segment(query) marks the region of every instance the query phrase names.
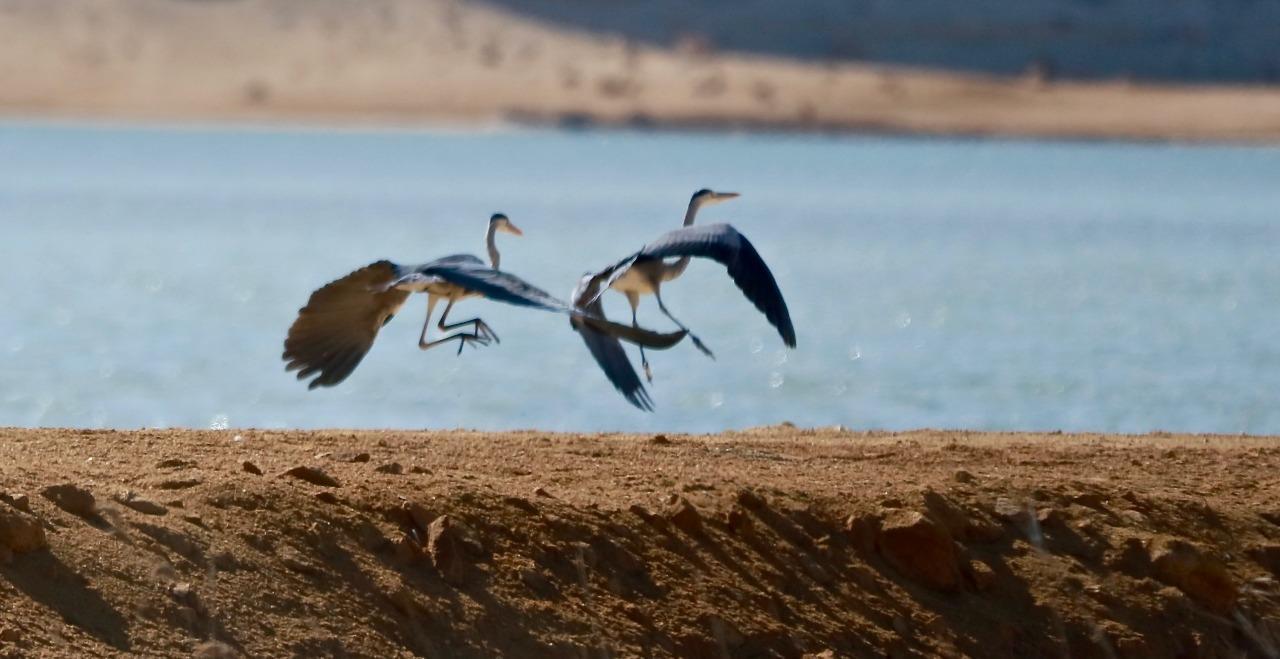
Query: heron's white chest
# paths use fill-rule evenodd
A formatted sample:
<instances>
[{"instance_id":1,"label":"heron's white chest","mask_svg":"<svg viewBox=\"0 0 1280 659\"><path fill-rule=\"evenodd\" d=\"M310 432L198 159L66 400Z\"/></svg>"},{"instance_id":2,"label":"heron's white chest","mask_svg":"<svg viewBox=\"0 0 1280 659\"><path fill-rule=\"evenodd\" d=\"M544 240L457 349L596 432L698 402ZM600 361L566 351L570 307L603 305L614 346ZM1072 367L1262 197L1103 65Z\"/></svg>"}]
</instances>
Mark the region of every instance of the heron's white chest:
<instances>
[{"instance_id":1,"label":"heron's white chest","mask_svg":"<svg viewBox=\"0 0 1280 659\"><path fill-rule=\"evenodd\" d=\"M650 294L654 293L654 286L651 278L639 268L633 267L627 270L623 275L611 283L610 287L615 290L623 293Z\"/></svg>"}]
</instances>

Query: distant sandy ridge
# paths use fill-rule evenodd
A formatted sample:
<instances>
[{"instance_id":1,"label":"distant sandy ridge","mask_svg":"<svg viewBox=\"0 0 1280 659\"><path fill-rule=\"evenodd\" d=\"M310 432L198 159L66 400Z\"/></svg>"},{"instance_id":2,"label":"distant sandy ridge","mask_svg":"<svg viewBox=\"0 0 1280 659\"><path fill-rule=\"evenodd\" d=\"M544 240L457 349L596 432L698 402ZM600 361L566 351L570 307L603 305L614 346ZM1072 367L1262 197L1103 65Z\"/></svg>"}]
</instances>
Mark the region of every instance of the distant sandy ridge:
<instances>
[{"instance_id":1,"label":"distant sandy ridge","mask_svg":"<svg viewBox=\"0 0 1280 659\"><path fill-rule=\"evenodd\" d=\"M849 64L817 64L783 59L699 51L697 47L659 49L544 24L481 4L398 0L363 3L292 0L261 1L121 0L107 7L91 0L0 0L0 115L193 121L210 120L361 123L477 123L509 121L568 126L613 126L850 131L1071 138L1267 142L1280 140L1280 89L1271 87L1177 87L1122 83L1054 83L1033 78L1004 79Z\"/></svg>"}]
</instances>

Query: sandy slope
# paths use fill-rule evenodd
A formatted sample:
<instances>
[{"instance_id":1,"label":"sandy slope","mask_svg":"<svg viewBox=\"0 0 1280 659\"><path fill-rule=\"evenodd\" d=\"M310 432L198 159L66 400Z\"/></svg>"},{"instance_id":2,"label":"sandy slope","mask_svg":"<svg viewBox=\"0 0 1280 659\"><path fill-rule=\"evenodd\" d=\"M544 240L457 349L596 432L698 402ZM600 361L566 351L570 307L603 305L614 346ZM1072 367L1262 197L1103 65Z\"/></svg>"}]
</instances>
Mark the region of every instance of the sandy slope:
<instances>
[{"instance_id":1,"label":"sandy slope","mask_svg":"<svg viewBox=\"0 0 1280 659\"><path fill-rule=\"evenodd\" d=\"M556 435L548 433L0 430L0 437L0 554L0 656L168 655L173 656L730 656L1274 656L1280 635L1280 439L1173 436L1124 437L925 432L872 434L781 427L709 436ZM312 465L338 483L320 486L285 472ZM42 527L48 548L18 547ZM77 502L76 487L96 498Z\"/></svg>"},{"instance_id":2,"label":"sandy slope","mask_svg":"<svg viewBox=\"0 0 1280 659\"><path fill-rule=\"evenodd\" d=\"M382 0L356 3L327 0L117 0L107 5L96 0L0 0L0 113L15 115L190 119L362 121L528 121L536 123L745 127L1155 139L1280 140L1280 88L1151 87L1119 83L1061 84L962 76L849 64L822 64L704 52L695 41L673 49L644 48L619 39L564 29L480 3L443 0Z\"/></svg>"}]
</instances>

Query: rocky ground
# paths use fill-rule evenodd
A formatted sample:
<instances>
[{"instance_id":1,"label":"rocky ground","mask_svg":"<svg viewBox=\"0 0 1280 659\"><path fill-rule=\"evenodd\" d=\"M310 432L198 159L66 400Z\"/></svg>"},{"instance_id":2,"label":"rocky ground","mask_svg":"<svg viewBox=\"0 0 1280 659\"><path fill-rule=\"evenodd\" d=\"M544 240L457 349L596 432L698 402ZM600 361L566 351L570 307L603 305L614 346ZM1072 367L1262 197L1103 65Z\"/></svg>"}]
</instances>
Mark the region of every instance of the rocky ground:
<instances>
[{"instance_id":1,"label":"rocky ground","mask_svg":"<svg viewBox=\"0 0 1280 659\"><path fill-rule=\"evenodd\" d=\"M894 434L775 427L705 436L562 435L549 433L0 430L0 656L241 656L800 657L921 656L1276 657L1280 630L1280 439L1158 435L1134 437L929 431Z\"/></svg>"},{"instance_id":2,"label":"rocky ground","mask_svg":"<svg viewBox=\"0 0 1280 659\"><path fill-rule=\"evenodd\" d=\"M1118 139L1275 142L1280 139L1280 86L1150 85L1130 81L1058 82L1049 72L1032 70L1022 77L1002 78L879 65L855 60L820 62L721 51L696 31L668 46L640 43L611 33L584 31L484 2L445 0L241 0L234 2L154 0L0 0L0 116L187 121L492 124L498 122L574 127L601 126L807 130ZM968 22L950 26L966 39ZM789 11L789 3L776 3L777 11Z\"/></svg>"}]
</instances>

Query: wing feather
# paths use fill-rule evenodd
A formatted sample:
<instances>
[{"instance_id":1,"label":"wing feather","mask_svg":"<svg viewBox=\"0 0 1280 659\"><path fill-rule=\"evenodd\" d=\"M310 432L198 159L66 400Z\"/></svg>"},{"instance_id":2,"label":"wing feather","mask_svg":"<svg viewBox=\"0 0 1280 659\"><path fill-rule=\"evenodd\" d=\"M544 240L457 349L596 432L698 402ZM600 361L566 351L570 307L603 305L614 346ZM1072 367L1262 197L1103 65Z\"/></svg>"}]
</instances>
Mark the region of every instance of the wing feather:
<instances>
[{"instance_id":1,"label":"wing feather","mask_svg":"<svg viewBox=\"0 0 1280 659\"><path fill-rule=\"evenodd\" d=\"M692 257L709 258L725 265L730 276L743 293L777 330L787 347L796 347L796 335L785 300L770 269L748 239L728 224L711 224L683 228L667 233L632 256L613 267L622 270L638 259L661 259L677 257ZM610 276L615 279L621 274L616 272Z\"/></svg>"},{"instance_id":2,"label":"wing feather","mask_svg":"<svg viewBox=\"0 0 1280 659\"><path fill-rule=\"evenodd\" d=\"M299 369L298 380L320 374L309 383L309 388L336 385L349 376L367 353L381 328L405 301L409 293L388 287L399 277L400 268L387 261L379 261L331 282L313 293L290 328L284 343L283 359L287 362L286 370Z\"/></svg>"},{"instance_id":3,"label":"wing feather","mask_svg":"<svg viewBox=\"0 0 1280 659\"><path fill-rule=\"evenodd\" d=\"M630 403L642 411L653 411L653 403L618 339L588 325L575 324L575 328L581 336L589 352L618 392ZM605 318L602 303L597 301L586 307L586 310L601 318Z\"/></svg>"}]
</instances>

